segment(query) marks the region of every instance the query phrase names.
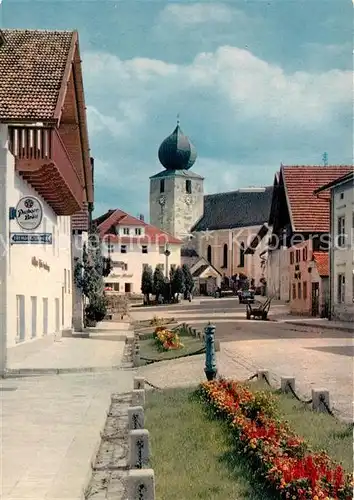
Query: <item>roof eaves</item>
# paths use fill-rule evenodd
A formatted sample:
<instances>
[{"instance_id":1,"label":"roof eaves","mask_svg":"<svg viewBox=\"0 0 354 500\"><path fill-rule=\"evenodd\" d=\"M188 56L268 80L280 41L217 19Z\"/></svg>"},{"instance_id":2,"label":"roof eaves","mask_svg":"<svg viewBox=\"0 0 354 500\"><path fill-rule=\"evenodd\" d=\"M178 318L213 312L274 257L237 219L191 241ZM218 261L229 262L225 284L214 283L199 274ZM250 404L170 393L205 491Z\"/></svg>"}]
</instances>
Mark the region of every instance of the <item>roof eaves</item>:
<instances>
[{"instance_id":1,"label":"roof eaves","mask_svg":"<svg viewBox=\"0 0 354 500\"><path fill-rule=\"evenodd\" d=\"M315 195L332 188L333 187L335 187L352 179L354 180L354 171L347 173L342 176L316 189L313 193Z\"/></svg>"},{"instance_id":2,"label":"roof eaves","mask_svg":"<svg viewBox=\"0 0 354 500\"><path fill-rule=\"evenodd\" d=\"M54 113L54 118L59 124L61 116L63 110L65 98L67 90L68 81L69 81L72 69L72 65L74 57L77 40L77 33L75 30L72 34L72 38L69 53L67 59L63 77L61 87L59 91L58 99Z\"/></svg>"},{"instance_id":3,"label":"roof eaves","mask_svg":"<svg viewBox=\"0 0 354 500\"><path fill-rule=\"evenodd\" d=\"M280 175L280 179L281 177L283 181L284 190L286 198L289 214L292 230L294 232L296 231L295 224L294 226L294 221L292 211L292 209L289 198L287 187L284 174L284 165L281 165Z\"/></svg>"}]
</instances>

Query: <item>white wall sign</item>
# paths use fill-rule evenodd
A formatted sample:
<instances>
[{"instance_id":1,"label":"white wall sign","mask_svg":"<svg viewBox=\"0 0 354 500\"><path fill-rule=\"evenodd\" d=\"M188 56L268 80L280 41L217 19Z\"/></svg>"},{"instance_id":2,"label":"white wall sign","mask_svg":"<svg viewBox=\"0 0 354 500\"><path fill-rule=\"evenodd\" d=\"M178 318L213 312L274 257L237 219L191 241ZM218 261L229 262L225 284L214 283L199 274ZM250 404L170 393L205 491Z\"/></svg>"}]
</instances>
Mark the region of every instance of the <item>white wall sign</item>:
<instances>
[{"instance_id":1,"label":"white wall sign","mask_svg":"<svg viewBox=\"0 0 354 500\"><path fill-rule=\"evenodd\" d=\"M43 213L42 205L38 199L32 196L27 196L20 199L16 207L16 219L18 224L22 229L31 231L39 227L42 221Z\"/></svg>"}]
</instances>

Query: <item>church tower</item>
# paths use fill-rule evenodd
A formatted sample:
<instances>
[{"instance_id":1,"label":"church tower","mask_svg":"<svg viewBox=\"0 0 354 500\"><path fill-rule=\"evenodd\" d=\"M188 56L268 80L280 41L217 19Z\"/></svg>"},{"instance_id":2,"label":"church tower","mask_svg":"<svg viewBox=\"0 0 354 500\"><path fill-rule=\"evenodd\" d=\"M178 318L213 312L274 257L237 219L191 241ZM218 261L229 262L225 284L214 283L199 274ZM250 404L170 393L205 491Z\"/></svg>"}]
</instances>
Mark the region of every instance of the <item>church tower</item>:
<instances>
[{"instance_id":1,"label":"church tower","mask_svg":"<svg viewBox=\"0 0 354 500\"><path fill-rule=\"evenodd\" d=\"M197 153L195 148L188 138L183 133L178 123L174 131L162 143L158 151L158 159L165 169L150 178L150 223L180 239L185 240L194 224L202 217L204 210L204 193L203 184L204 178L190 170L197 158Z\"/></svg>"}]
</instances>

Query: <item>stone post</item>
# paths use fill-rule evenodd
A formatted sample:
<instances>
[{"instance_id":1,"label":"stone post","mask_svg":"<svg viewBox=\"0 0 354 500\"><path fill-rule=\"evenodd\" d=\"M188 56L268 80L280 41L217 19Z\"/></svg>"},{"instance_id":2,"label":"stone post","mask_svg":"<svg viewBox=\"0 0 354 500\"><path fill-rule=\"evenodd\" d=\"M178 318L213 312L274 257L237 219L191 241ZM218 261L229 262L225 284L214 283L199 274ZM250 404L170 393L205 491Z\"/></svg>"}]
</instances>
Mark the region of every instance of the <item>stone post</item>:
<instances>
[{"instance_id":1,"label":"stone post","mask_svg":"<svg viewBox=\"0 0 354 500\"><path fill-rule=\"evenodd\" d=\"M137 430L131 430L129 433L129 464L130 468L135 469L140 469L148 463L149 457L149 434L148 430L144 429Z\"/></svg>"},{"instance_id":2,"label":"stone post","mask_svg":"<svg viewBox=\"0 0 354 500\"><path fill-rule=\"evenodd\" d=\"M144 406L145 404L145 390L143 389L136 389L132 391L132 406Z\"/></svg>"},{"instance_id":3,"label":"stone post","mask_svg":"<svg viewBox=\"0 0 354 500\"><path fill-rule=\"evenodd\" d=\"M294 393L295 391L295 378L293 377L281 377L281 391L285 393L287 393L291 392L289 386L290 386Z\"/></svg>"},{"instance_id":4,"label":"stone post","mask_svg":"<svg viewBox=\"0 0 354 500\"><path fill-rule=\"evenodd\" d=\"M128 476L128 496L129 500L155 500L155 484L154 471L151 469L134 469L129 471Z\"/></svg>"},{"instance_id":5,"label":"stone post","mask_svg":"<svg viewBox=\"0 0 354 500\"><path fill-rule=\"evenodd\" d=\"M329 391L325 389L312 389L312 409L318 411L327 413L328 412L326 408L326 405L329 409L330 408L330 404Z\"/></svg>"},{"instance_id":6,"label":"stone post","mask_svg":"<svg viewBox=\"0 0 354 500\"><path fill-rule=\"evenodd\" d=\"M128 426L129 430L133 430L144 429L144 410L142 406L136 406L128 408Z\"/></svg>"},{"instance_id":7,"label":"stone post","mask_svg":"<svg viewBox=\"0 0 354 500\"><path fill-rule=\"evenodd\" d=\"M145 378L141 377L134 377L134 389L137 390L145 389Z\"/></svg>"},{"instance_id":8,"label":"stone post","mask_svg":"<svg viewBox=\"0 0 354 500\"><path fill-rule=\"evenodd\" d=\"M214 341L215 333L215 326L209 323L205 330L205 344L206 352L205 373L208 381L215 380L217 373L216 363L215 348L215 339Z\"/></svg>"}]
</instances>

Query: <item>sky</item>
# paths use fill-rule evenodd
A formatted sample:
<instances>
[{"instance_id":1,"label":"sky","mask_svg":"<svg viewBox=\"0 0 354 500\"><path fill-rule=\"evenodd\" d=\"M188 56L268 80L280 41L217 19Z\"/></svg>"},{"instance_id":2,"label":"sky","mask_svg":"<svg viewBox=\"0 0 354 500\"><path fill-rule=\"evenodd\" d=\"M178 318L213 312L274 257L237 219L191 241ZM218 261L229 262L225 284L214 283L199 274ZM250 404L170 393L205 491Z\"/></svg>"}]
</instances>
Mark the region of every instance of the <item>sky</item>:
<instances>
[{"instance_id":1,"label":"sky","mask_svg":"<svg viewBox=\"0 0 354 500\"><path fill-rule=\"evenodd\" d=\"M175 128L178 113L182 130L195 145L199 156L192 170L205 177L205 193L212 193L253 186L271 185L280 164L322 164L323 153L327 151L329 164L352 164L352 2L348 0L266 0L218 2L163 1L153 0L55 0L2 0L1 24L5 28L54 29L78 29L89 127L91 155L95 158L95 216L111 208L119 208L136 216L142 212L148 220L149 177L162 170L157 157L158 146Z\"/></svg>"}]
</instances>

